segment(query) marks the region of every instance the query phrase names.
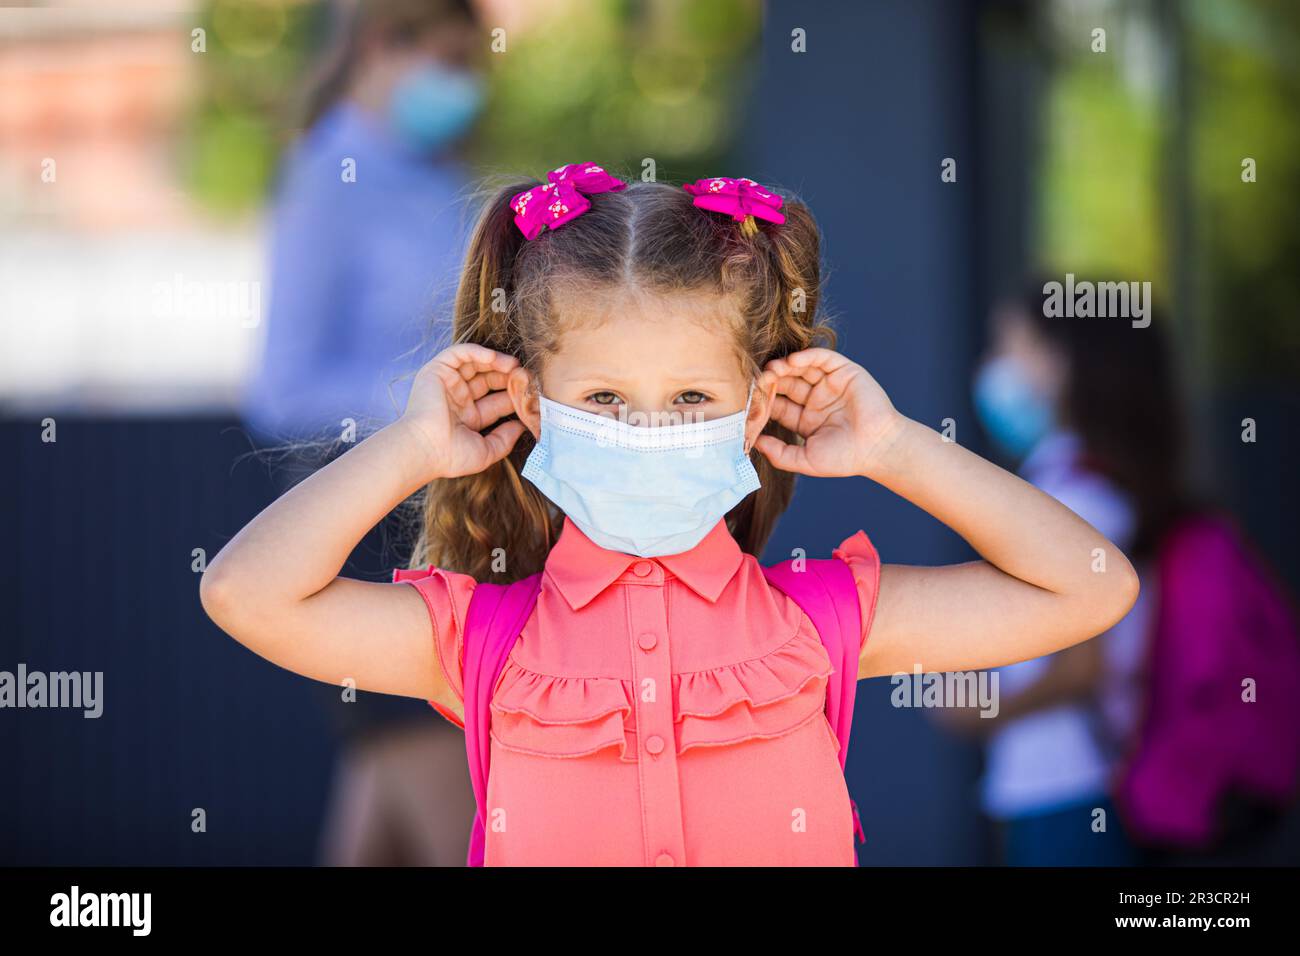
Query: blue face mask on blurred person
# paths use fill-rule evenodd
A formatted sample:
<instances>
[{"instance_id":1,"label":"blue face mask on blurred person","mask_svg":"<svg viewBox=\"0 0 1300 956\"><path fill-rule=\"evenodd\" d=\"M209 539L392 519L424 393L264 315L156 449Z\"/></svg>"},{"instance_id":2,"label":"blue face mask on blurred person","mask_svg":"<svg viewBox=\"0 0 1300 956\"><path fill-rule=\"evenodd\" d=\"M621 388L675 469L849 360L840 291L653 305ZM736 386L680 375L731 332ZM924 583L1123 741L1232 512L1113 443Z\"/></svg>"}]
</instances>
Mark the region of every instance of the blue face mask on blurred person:
<instances>
[{"instance_id":1,"label":"blue face mask on blurred person","mask_svg":"<svg viewBox=\"0 0 1300 956\"><path fill-rule=\"evenodd\" d=\"M591 540L603 548L651 558L691 550L741 500L761 484L744 446L745 425L753 393L753 382L744 410L716 420L644 427L540 398L542 431L521 472Z\"/></svg>"},{"instance_id":2,"label":"blue face mask on blurred person","mask_svg":"<svg viewBox=\"0 0 1300 956\"><path fill-rule=\"evenodd\" d=\"M396 133L413 148L422 153L432 153L459 137L470 125L481 109L483 97L483 83L476 74L431 62L414 70L399 81L392 93L389 105L389 119Z\"/></svg>"},{"instance_id":3,"label":"blue face mask on blurred person","mask_svg":"<svg viewBox=\"0 0 1300 956\"><path fill-rule=\"evenodd\" d=\"M976 374L973 392L975 410L981 422L992 438L1004 451L1015 457L1021 457L1030 451L1053 425L1053 412L1050 402L1036 389L1020 362L1007 355L984 364Z\"/></svg>"}]
</instances>

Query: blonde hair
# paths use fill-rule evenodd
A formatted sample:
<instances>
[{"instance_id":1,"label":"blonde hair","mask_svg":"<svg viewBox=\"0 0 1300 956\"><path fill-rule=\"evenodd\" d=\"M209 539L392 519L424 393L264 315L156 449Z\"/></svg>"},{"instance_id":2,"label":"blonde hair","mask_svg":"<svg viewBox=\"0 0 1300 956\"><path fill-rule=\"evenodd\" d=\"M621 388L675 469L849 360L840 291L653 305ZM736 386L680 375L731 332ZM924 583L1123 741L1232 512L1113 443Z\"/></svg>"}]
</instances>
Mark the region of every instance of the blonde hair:
<instances>
[{"instance_id":1,"label":"blonde hair","mask_svg":"<svg viewBox=\"0 0 1300 956\"><path fill-rule=\"evenodd\" d=\"M519 179L488 190L472 234L454 305L452 343L472 342L514 356L536 376L544 356L554 351L562 328L555 291L596 293L628 286L660 294L705 292L729 299L741 319L735 330L738 350L755 377L770 359L815 346L834 347L837 336L819 312L821 275L819 231L810 212L802 202L784 195L784 224L735 219L694 207L691 196L678 186L632 180L624 191L590 195L591 209L562 227L527 242L515 225L509 199L540 181ZM536 441L526 430L508 456L479 474L435 481L425 487L410 568L434 566L467 573L481 581L511 582L540 570L562 527L562 515L520 472ZM727 526L743 550L758 557L793 494L795 475L775 469L759 452L749 452L763 485L726 514ZM792 444L800 440L791 431L770 420L763 431ZM494 568L494 550L501 548L506 556L505 570Z\"/></svg>"}]
</instances>

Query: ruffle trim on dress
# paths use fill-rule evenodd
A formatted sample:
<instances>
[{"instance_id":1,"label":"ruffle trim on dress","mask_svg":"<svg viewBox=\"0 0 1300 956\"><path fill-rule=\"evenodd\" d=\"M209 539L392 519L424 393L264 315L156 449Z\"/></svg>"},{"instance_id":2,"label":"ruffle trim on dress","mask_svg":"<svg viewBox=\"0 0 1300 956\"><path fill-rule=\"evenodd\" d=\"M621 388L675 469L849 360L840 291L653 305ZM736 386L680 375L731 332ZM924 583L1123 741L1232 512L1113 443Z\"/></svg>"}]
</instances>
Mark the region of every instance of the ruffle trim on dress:
<instances>
[{"instance_id":1,"label":"ruffle trim on dress","mask_svg":"<svg viewBox=\"0 0 1300 956\"><path fill-rule=\"evenodd\" d=\"M795 730L825 709L827 681L834 668L817 635L800 630L791 640L763 657L700 671L673 675L671 686L677 754L694 747L729 745L752 739L777 737ZM510 656L492 700L491 736L504 748L549 757L580 757L617 745L621 761L637 762L636 704L632 681L602 677L562 677L538 673L521 666Z\"/></svg>"}]
</instances>

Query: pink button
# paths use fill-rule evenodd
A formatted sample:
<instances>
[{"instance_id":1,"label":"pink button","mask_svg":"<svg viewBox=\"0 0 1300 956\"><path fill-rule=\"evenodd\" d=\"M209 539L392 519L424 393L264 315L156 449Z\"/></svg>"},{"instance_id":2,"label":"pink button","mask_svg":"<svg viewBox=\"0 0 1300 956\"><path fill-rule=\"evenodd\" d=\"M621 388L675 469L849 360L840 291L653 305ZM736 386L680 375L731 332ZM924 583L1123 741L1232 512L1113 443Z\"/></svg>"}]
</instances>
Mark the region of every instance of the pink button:
<instances>
[{"instance_id":1,"label":"pink button","mask_svg":"<svg viewBox=\"0 0 1300 956\"><path fill-rule=\"evenodd\" d=\"M645 744L646 750L652 754L659 754L664 748L664 741L659 735L651 735L646 739Z\"/></svg>"},{"instance_id":2,"label":"pink button","mask_svg":"<svg viewBox=\"0 0 1300 956\"><path fill-rule=\"evenodd\" d=\"M654 633L648 632L644 632L638 636L638 644L643 650L648 651L652 650L657 644L657 637Z\"/></svg>"},{"instance_id":3,"label":"pink button","mask_svg":"<svg viewBox=\"0 0 1300 956\"><path fill-rule=\"evenodd\" d=\"M675 866L675 862L672 856L665 852L658 855L655 860L655 866Z\"/></svg>"},{"instance_id":4,"label":"pink button","mask_svg":"<svg viewBox=\"0 0 1300 956\"><path fill-rule=\"evenodd\" d=\"M650 574L652 569L652 564L648 561L637 561L633 567L633 570L636 575L640 577L644 577Z\"/></svg>"}]
</instances>

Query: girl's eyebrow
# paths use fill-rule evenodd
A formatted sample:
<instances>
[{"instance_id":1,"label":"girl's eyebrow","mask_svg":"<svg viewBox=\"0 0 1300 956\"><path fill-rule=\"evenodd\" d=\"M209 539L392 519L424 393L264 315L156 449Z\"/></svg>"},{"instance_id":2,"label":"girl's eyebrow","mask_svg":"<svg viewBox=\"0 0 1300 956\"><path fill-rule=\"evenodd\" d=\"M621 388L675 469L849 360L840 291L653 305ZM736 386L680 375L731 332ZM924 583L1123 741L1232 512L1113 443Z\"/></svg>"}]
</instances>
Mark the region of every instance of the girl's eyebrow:
<instances>
[{"instance_id":1,"label":"girl's eyebrow","mask_svg":"<svg viewBox=\"0 0 1300 956\"><path fill-rule=\"evenodd\" d=\"M725 384L733 380L728 376L712 377L706 373L704 374L686 376L677 379L673 379L674 382L690 382L706 384Z\"/></svg>"},{"instance_id":2,"label":"girl's eyebrow","mask_svg":"<svg viewBox=\"0 0 1300 956\"><path fill-rule=\"evenodd\" d=\"M708 373L692 374L667 379L671 383L676 384L687 383L710 384L725 384L731 381L731 377L721 376L712 376ZM599 383L606 384L623 384L624 380L613 374L597 374L574 379L575 384Z\"/></svg>"}]
</instances>

